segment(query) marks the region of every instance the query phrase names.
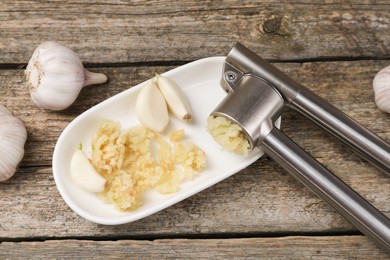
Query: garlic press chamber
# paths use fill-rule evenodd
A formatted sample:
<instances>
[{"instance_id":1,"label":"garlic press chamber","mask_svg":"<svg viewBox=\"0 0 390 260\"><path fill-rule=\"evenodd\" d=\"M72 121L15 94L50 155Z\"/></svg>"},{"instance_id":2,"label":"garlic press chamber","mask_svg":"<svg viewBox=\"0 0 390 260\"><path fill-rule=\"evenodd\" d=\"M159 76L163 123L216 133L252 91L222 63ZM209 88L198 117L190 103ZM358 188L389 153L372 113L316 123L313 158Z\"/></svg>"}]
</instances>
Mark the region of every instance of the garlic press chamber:
<instances>
[{"instance_id":1,"label":"garlic press chamber","mask_svg":"<svg viewBox=\"0 0 390 260\"><path fill-rule=\"evenodd\" d=\"M388 252L390 252L390 220L371 204L340 179L328 170L278 129L274 127L274 123L281 115L285 105L302 114L336 137L363 157L386 173L390 175L390 145L329 103L299 83L295 81L256 54L239 43L237 43L225 59L222 75L221 85L228 94L209 116L221 116L241 126L243 136L248 140L250 149L258 147L296 178L340 213L364 234L370 238Z\"/></svg>"}]
</instances>

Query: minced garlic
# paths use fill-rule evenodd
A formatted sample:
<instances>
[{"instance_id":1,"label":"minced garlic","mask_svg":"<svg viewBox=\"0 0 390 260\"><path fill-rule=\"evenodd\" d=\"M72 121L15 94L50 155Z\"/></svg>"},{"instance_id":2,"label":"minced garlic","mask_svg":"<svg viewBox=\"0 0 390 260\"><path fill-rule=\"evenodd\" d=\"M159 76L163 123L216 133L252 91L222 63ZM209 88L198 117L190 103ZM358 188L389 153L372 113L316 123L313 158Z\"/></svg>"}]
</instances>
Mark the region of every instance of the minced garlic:
<instances>
[{"instance_id":1,"label":"minced garlic","mask_svg":"<svg viewBox=\"0 0 390 260\"><path fill-rule=\"evenodd\" d=\"M250 150L250 146L249 141L245 138L243 133L241 127L235 123L221 116L209 116L207 122L207 127L208 131L217 143L221 145L224 149L244 156L248 154Z\"/></svg>"},{"instance_id":2,"label":"minced garlic","mask_svg":"<svg viewBox=\"0 0 390 260\"><path fill-rule=\"evenodd\" d=\"M204 152L191 142L183 143L184 130L173 131L170 135L169 141L165 140L162 136L153 132L142 126L135 126L125 131L121 131L119 122L105 121L96 131L93 137L92 144L92 163L97 171L107 180L105 191L101 193L102 197L107 201L114 204L119 210L134 210L142 204L141 196L146 189L153 188L163 194L178 192L180 183L185 179L192 178L205 168L206 164L206 157Z\"/></svg>"}]
</instances>

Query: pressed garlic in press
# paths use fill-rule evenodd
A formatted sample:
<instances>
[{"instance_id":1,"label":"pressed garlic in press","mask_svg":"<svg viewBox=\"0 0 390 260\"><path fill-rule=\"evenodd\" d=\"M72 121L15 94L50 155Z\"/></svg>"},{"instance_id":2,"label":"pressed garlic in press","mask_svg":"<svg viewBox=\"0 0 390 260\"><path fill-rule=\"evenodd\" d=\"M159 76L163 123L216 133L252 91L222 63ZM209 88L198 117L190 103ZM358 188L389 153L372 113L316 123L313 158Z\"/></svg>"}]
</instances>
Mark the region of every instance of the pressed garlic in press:
<instances>
[{"instance_id":1,"label":"pressed garlic in press","mask_svg":"<svg viewBox=\"0 0 390 260\"><path fill-rule=\"evenodd\" d=\"M242 132L242 128L237 124L231 121L224 117L220 116L209 116L207 120L207 130L217 143L222 146L223 149L233 152L237 154L246 156L250 151L250 145L248 141Z\"/></svg>"},{"instance_id":2,"label":"pressed garlic in press","mask_svg":"<svg viewBox=\"0 0 390 260\"><path fill-rule=\"evenodd\" d=\"M39 107L52 110L63 110L70 106L76 99L83 87L94 84L100 84L106 82L107 78L104 74L91 72L85 69L78 55L70 49L56 42L50 41L43 43L37 47L28 63L25 74L32 101Z\"/></svg>"},{"instance_id":3,"label":"pressed garlic in press","mask_svg":"<svg viewBox=\"0 0 390 260\"><path fill-rule=\"evenodd\" d=\"M12 177L15 172L18 165L22 159L24 155L24 147L27 137L27 132L25 127L22 121L12 115L10 111L6 108L0 104L0 181L4 181Z\"/></svg>"}]
</instances>

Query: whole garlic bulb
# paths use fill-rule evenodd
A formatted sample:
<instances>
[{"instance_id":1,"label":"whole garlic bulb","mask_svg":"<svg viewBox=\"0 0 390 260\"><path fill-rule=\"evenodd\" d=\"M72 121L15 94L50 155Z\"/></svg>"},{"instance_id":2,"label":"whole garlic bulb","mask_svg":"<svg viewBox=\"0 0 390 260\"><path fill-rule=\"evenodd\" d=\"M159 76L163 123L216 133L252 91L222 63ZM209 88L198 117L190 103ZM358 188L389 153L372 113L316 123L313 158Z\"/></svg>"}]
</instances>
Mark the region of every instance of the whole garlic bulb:
<instances>
[{"instance_id":1,"label":"whole garlic bulb","mask_svg":"<svg viewBox=\"0 0 390 260\"><path fill-rule=\"evenodd\" d=\"M28 63L25 73L26 78L32 100L38 107L54 110L62 110L70 106L76 99L83 87L94 84L100 84L107 81L107 77L103 74L90 72L85 69L79 56L72 50L56 42L51 41L43 43L37 47Z\"/></svg>"},{"instance_id":2,"label":"whole garlic bulb","mask_svg":"<svg viewBox=\"0 0 390 260\"><path fill-rule=\"evenodd\" d=\"M379 109L385 112L390 113L390 66L388 66L378 72L374 78L373 83L373 87L375 94L375 101Z\"/></svg>"},{"instance_id":3,"label":"whole garlic bulb","mask_svg":"<svg viewBox=\"0 0 390 260\"><path fill-rule=\"evenodd\" d=\"M6 108L0 105L0 181L4 181L10 178L15 172L18 165L22 159L24 155L24 145L26 141L27 137L27 132L25 127L22 121L12 115L10 111Z\"/></svg>"}]
</instances>

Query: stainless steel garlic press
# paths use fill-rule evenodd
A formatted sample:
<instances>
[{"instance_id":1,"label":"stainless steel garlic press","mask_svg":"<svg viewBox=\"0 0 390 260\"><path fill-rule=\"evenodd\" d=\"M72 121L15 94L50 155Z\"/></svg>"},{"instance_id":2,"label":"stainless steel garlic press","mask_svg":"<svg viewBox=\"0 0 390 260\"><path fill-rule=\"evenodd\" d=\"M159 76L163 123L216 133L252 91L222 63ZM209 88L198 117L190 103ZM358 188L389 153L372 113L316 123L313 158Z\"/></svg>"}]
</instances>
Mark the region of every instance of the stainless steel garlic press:
<instances>
[{"instance_id":1,"label":"stainless steel garlic press","mask_svg":"<svg viewBox=\"0 0 390 260\"><path fill-rule=\"evenodd\" d=\"M221 85L228 94L211 114L211 116L222 116L239 125L245 138L249 141L251 149L258 147L306 186L327 202L363 233L369 237L390 253L390 220L383 214L346 184L327 169L274 126L276 119L280 117L285 105L292 108L305 116L339 139L363 157L386 173L390 175L390 145L352 119L332 105L302 85L289 77L281 71L238 42L225 59L222 75Z\"/></svg>"}]
</instances>

